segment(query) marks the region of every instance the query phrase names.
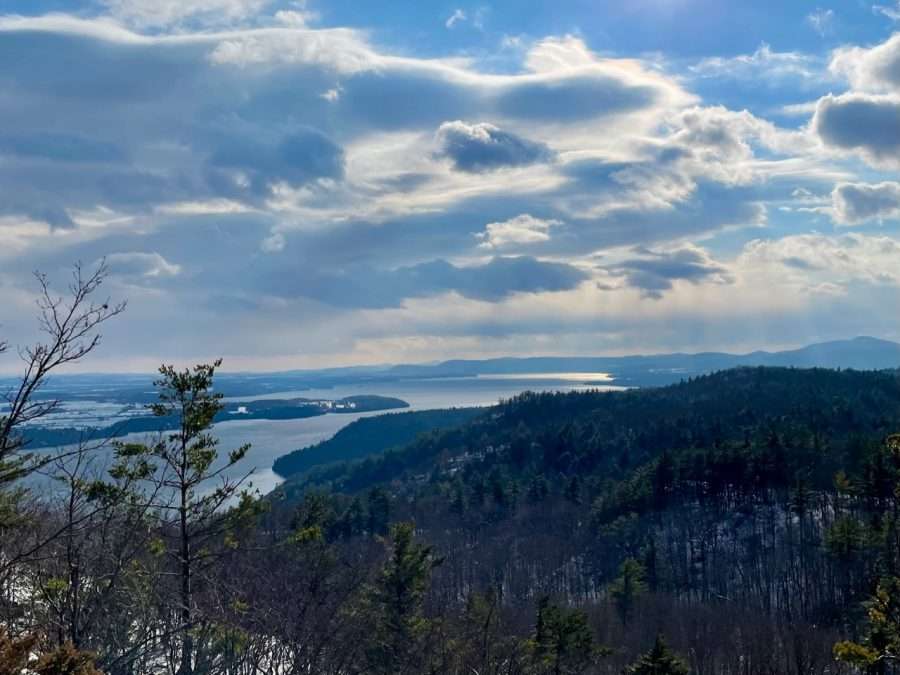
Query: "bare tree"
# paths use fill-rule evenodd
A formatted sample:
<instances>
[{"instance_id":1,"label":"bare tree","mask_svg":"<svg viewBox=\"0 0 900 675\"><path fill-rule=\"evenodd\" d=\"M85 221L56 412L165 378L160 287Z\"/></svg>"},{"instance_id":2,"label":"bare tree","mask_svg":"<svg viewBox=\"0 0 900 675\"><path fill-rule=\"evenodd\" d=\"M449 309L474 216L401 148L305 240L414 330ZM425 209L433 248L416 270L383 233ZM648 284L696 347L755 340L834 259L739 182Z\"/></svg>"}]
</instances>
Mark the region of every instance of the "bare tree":
<instances>
[{"instance_id":1,"label":"bare tree","mask_svg":"<svg viewBox=\"0 0 900 675\"><path fill-rule=\"evenodd\" d=\"M126 306L125 302L113 303L107 298L101 301L96 299L97 294L108 275L108 268L104 260L91 271L86 271L80 263L75 264L66 296L56 295L52 290L47 276L40 272L34 272L39 288L38 308L40 329L46 338L32 345L20 347L18 353L25 366L20 381L2 394L9 409L0 419L0 488L53 461L52 456L32 461L21 453L27 443L21 432L22 427L53 412L61 404L58 399L40 397L40 392L51 373L63 366L80 361L97 347L101 340L99 329L104 322L122 313ZM8 351L10 344L0 340L0 354Z\"/></svg>"}]
</instances>

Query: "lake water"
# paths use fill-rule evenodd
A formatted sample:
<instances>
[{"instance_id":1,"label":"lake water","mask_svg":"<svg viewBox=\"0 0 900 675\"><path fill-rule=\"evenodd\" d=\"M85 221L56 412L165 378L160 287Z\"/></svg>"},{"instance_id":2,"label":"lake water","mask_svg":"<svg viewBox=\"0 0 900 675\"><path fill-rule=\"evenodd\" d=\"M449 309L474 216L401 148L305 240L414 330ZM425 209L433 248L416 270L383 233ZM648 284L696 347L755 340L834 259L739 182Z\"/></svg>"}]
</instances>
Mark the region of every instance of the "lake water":
<instances>
[{"instance_id":1,"label":"lake water","mask_svg":"<svg viewBox=\"0 0 900 675\"><path fill-rule=\"evenodd\" d=\"M526 391L616 390L622 388L605 384L609 379L596 373L551 373L531 376L503 377L451 378L363 384L330 388L268 393L258 397L240 397L240 401L298 397L314 399L335 399L356 395L369 394L400 398L410 404L408 411L456 407L486 407ZM237 420L215 425L213 431L220 441L220 449L223 454L246 443L252 444L247 457L228 471L229 477L236 478L252 471L251 482L254 489L267 494L283 480L270 469L275 459L294 450L309 446L331 437L342 428L357 419L387 413L381 412L362 413L330 414L309 418L290 420ZM125 438L131 441L147 440L148 434L132 434Z\"/></svg>"},{"instance_id":2,"label":"lake water","mask_svg":"<svg viewBox=\"0 0 900 675\"><path fill-rule=\"evenodd\" d=\"M455 407L486 407L526 391L567 391L589 389L615 390L620 388L602 383L608 378L597 378L597 374L581 377L566 373L513 378L452 378L395 382L267 394L256 399L298 396L309 398L334 399L363 394L369 394L396 397L408 402L411 410L420 410ZM246 443L252 444L248 457L233 469L235 476L254 468L252 479L253 487L266 494L283 480L270 469L276 457L330 438L342 428L356 419L385 413L367 413L333 414L306 419L277 421L259 420L237 421L217 425L214 430L224 450Z\"/></svg>"}]
</instances>

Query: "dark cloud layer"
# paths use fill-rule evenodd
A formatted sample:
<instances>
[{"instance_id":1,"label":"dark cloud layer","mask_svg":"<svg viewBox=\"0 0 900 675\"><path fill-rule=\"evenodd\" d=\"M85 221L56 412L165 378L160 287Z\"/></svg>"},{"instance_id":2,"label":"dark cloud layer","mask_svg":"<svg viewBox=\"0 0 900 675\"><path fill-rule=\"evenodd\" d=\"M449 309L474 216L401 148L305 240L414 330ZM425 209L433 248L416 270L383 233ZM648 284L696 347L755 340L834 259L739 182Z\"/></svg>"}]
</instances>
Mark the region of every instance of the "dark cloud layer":
<instances>
[{"instance_id":1,"label":"dark cloud layer","mask_svg":"<svg viewBox=\"0 0 900 675\"><path fill-rule=\"evenodd\" d=\"M894 182L885 182L877 184L851 183L842 183L836 186L832 194L835 220L840 223L852 225L875 219L900 218L900 183Z\"/></svg>"},{"instance_id":2,"label":"dark cloud layer","mask_svg":"<svg viewBox=\"0 0 900 675\"><path fill-rule=\"evenodd\" d=\"M629 259L607 268L612 274L623 276L627 285L639 289L645 297L660 299L664 291L672 289L674 281L682 280L694 283L711 280L721 283L730 283L732 279L726 268L712 260L705 250L694 247L686 247L670 251L656 251L640 247L634 251L641 256Z\"/></svg>"},{"instance_id":3,"label":"dark cloud layer","mask_svg":"<svg viewBox=\"0 0 900 675\"><path fill-rule=\"evenodd\" d=\"M266 274L268 292L289 297L303 296L338 307L351 308L383 308L400 306L405 299L431 296L452 292L471 299L495 302L517 293L534 293L571 290L590 277L586 272L567 264L542 261L528 257L497 257L486 263L462 267L440 259L392 270L378 269L366 264L331 270L296 267L292 272L281 268L276 275Z\"/></svg>"},{"instance_id":4,"label":"dark cloud layer","mask_svg":"<svg viewBox=\"0 0 900 675\"><path fill-rule=\"evenodd\" d=\"M507 167L517 167L552 160L553 154L549 147L544 144L531 141L486 123L470 124L460 121L442 123L437 133L437 140L440 147L436 154L440 157L449 159L457 170L469 172L481 172Z\"/></svg>"},{"instance_id":5,"label":"dark cloud layer","mask_svg":"<svg viewBox=\"0 0 900 675\"><path fill-rule=\"evenodd\" d=\"M658 93L648 86L634 86L612 78L594 75L572 77L557 81L526 83L510 88L501 95L498 102L498 110L509 117L537 121L571 122L633 111L652 106Z\"/></svg>"},{"instance_id":6,"label":"dark cloud layer","mask_svg":"<svg viewBox=\"0 0 900 675\"><path fill-rule=\"evenodd\" d=\"M242 170L247 176L254 192L265 195L272 184L281 181L298 186L318 178L340 179L344 172L344 151L324 134L314 129L302 128L272 143L266 143L250 137L236 138L222 142L215 150L209 162L213 168Z\"/></svg>"},{"instance_id":7,"label":"dark cloud layer","mask_svg":"<svg viewBox=\"0 0 900 675\"><path fill-rule=\"evenodd\" d=\"M862 151L875 159L891 163L897 163L900 156L900 101L892 98L880 97L857 94L850 94L841 96L827 96L819 101L814 120L814 128L825 143L838 149Z\"/></svg>"}]
</instances>

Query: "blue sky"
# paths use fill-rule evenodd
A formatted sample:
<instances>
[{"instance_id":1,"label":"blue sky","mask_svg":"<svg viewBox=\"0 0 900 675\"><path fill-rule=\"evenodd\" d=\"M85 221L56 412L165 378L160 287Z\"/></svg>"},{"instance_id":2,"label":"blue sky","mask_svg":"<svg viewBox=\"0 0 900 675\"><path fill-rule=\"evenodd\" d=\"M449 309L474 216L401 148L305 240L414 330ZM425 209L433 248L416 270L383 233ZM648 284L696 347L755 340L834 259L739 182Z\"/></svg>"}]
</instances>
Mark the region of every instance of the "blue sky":
<instances>
[{"instance_id":1,"label":"blue sky","mask_svg":"<svg viewBox=\"0 0 900 675\"><path fill-rule=\"evenodd\" d=\"M161 361L189 361L221 355L232 369L270 369L504 355L587 354L774 348L861 334L900 338L900 5L897 0L781 3L669 0L446 3L246 0L0 1L0 292L0 325L6 337L21 344L34 338L32 269L41 269L62 282L73 261L109 261L111 294L129 299L128 315L108 330L103 349L88 369L148 370Z\"/></svg>"}]
</instances>

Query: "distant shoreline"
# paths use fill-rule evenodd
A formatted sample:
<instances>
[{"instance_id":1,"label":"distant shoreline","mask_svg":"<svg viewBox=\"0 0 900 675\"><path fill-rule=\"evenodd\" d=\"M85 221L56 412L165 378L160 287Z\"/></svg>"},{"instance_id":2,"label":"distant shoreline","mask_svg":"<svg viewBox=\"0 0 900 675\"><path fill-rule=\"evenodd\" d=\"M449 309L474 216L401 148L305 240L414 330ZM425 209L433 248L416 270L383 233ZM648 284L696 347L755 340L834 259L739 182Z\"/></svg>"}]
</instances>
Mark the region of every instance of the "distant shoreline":
<instances>
[{"instance_id":1,"label":"distant shoreline","mask_svg":"<svg viewBox=\"0 0 900 675\"><path fill-rule=\"evenodd\" d=\"M337 415L366 412L384 412L409 408L409 403L399 398L373 395L362 395L333 400L283 399L268 399L260 401L238 401L228 403L215 419L216 424L227 424L232 422L254 420L292 420L309 418L332 414ZM177 420L149 415L126 419L103 427L35 427L26 429L27 448L32 449L75 445L81 443L120 439L133 433L156 433L176 429Z\"/></svg>"}]
</instances>

